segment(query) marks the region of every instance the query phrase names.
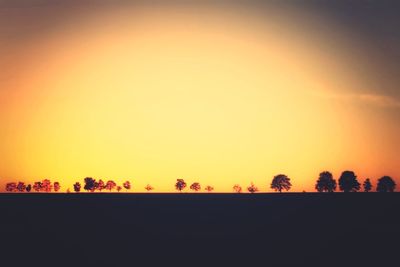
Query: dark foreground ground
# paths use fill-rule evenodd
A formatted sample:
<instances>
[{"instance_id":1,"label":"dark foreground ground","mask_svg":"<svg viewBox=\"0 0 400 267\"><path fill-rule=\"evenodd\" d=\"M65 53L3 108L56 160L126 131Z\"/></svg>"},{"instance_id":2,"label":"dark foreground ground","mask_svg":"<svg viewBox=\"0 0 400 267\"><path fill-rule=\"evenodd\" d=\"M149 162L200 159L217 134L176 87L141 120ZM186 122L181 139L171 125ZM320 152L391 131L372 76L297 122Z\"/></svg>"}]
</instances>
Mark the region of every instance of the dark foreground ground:
<instances>
[{"instance_id":1,"label":"dark foreground ground","mask_svg":"<svg viewBox=\"0 0 400 267\"><path fill-rule=\"evenodd\" d=\"M0 266L155 266L257 266L400 266L400 194L357 193L351 194L338 193L334 194L183 194L0 194Z\"/></svg>"}]
</instances>

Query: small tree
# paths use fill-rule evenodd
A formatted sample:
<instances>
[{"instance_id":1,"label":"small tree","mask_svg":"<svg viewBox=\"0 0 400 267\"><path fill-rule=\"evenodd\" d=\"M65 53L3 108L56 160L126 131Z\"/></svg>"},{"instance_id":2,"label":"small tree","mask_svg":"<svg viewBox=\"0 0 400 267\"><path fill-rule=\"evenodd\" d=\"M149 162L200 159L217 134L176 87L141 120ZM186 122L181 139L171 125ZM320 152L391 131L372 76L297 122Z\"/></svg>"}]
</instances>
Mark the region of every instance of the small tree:
<instances>
[{"instance_id":1,"label":"small tree","mask_svg":"<svg viewBox=\"0 0 400 267\"><path fill-rule=\"evenodd\" d=\"M377 191L380 192L394 192L395 190L396 184L393 179L389 176L384 176L379 179L378 178Z\"/></svg>"},{"instance_id":2,"label":"small tree","mask_svg":"<svg viewBox=\"0 0 400 267\"><path fill-rule=\"evenodd\" d=\"M109 180L108 182L107 180L107 184L106 182L105 188L111 192L117 185L116 184L113 180Z\"/></svg>"},{"instance_id":3,"label":"small tree","mask_svg":"<svg viewBox=\"0 0 400 267\"><path fill-rule=\"evenodd\" d=\"M57 192L59 191L61 187L59 182L54 182L53 187L54 185L54 191Z\"/></svg>"},{"instance_id":4,"label":"small tree","mask_svg":"<svg viewBox=\"0 0 400 267\"><path fill-rule=\"evenodd\" d=\"M254 193L259 191L257 187L252 183L254 182L251 182L251 185L247 187L247 189L250 193Z\"/></svg>"},{"instance_id":5,"label":"small tree","mask_svg":"<svg viewBox=\"0 0 400 267\"><path fill-rule=\"evenodd\" d=\"M35 182L33 186L33 188L36 192L40 192L42 189L42 182L38 181L40 182Z\"/></svg>"},{"instance_id":6,"label":"small tree","mask_svg":"<svg viewBox=\"0 0 400 267\"><path fill-rule=\"evenodd\" d=\"M282 190L284 190L289 191L292 185L291 186L290 178L283 174L279 174L275 176L274 177L271 183L271 188L275 190L276 191L282 192Z\"/></svg>"},{"instance_id":7,"label":"small tree","mask_svg":"<svg viewBox=\"0 0 400 267\"><path fill-rule=\"evenodd\" d=\"M78 193L79 192L81 191L81 184L78 182L77 182L72 186L74 187L74 191Z\"/></svg>"},{"instance_id":8,"label":"small tree","mask_svg":"<svg viewBox=\"0 0 400 267\"><path fill-rule=\"evenodd\" d=\"M127 191L131 189L131 186L130 181L125 181L123 184L123 186Z\"/></svg>"},{"instance_id":9,"label":"small tree","mask_svg":"<svg viewBox=\"0 0 400 267\"><path fill-rule=\"evenodd\" d=\"M30 193L28 192L30 192L32 188L31 184L28 184L26 187L26 192Z\"/></svg>"},{"instance_id":10,"label":"small tree","mask_svg":"<svg viewBox=\"0 0 400 267\"><path fill-rule=\"evenodd\" d=\"M233 187L234 192L239 193L241 193L242 192L242 188L239 184L235 184Z\"/></svg>"},{"instance_id":11,"label":"small tree","mask_svg":"<svg viewBox=\"0 0 400 267\"><path fill-rule=\"evenodd\" d=\"M9 182L11 183L7 183L6 186L6 191L9 192L16 192L17 190L17 184L14 182Z\"/></svg>"},{"instance_id":12,"label":"small tree","mask_svg":"<svg viewBox=\"0 0 400 267\"><path fill-rule=\"evenodd\" d=\"M100 191L100 192L105 189L105 184L103 180L101 179L99 179L98 183L95 183L95 185L96 189Z\"/></svg>"},{"instance_id":13,"label":"small tree","mask_svg":"<svg viewBox=\"0 0 400 267\"><path fill-rule=\"evenodd\" d=\"M17 186L17 190L20 192L24 192L26 190L26 186L24 182L18 182Z\"/></svg>"},{"instance_id":14,"label":"small tree","mask_svg":"<svg viewBox=\"0 0 400 267\"><path fill-rule=\"evenodd\" d=\"M369 178L367 178L364 182L363 184L364 192L368 192L372 190L372 185Z\"/></svg>"},{"instance_id":15,"label":"small tree","mask_svg":"<svg viewBox=\"0 0 400 267\"><path fill-rule=\"evenodd\" d=\"M116 188L117 192L119 192L123 189L122 188L121 186L117 186Z\"/></svg>"},{"instance_id":16,"label":"small tree","mask_svg":"<svg viewBox=\"0 0 400 267\"><path fill-rule=\"evenodd\" d=\"M96 180L90 177L86 177L85 179L84 177L84 184L85 182L84 189L84 190L92 192L94 192L96 188Z\"/></svg>"},{"instance_id":17,"label":"small tree","mask_svg":"<svg viewBox=\"0 0 400 267\"><path fill-rule=\"evenodd\" d=\"M52 191L53 187L53 186L50 180L48 179L44 179L41 184L41 191L47 192L47 193Z\"/></svg>"},{"instance_id":18,"label":"small tree","mask_svg":"<svg viewBox=\"0 0 400 267\"><path fill-rule=\"evenodd\" d=\"M357 180L357 177L353 171L343 171L339 179L339 189L345 192L357 192L360 188L360 184Z\"/></svg>"},{"instance_id":19,"label":"small tree","mask_svg":"<svg viewBox=\"0 0 400 267\"><path fill-rule=\"evenodd\" d=\"M147 184L145 188L147 191L148 192L153 190L154 188L149 184Z\"/></svg>"},{"instance_id":20,"label":"small tree","mask_svg":"<svg viewBox=\"0 0 400 267\"><path fill-rule=\"evenodd\" d=\"M196 182L194 182L190 187L190 189L196 192L199 192L197 191L201 190L201 188L200 183Z\"/></svg>"},{"instance_id":21,"label":"small tree","mask_svg":"<svg viewBox=\"0 0 400 267\"><path fill-rule=\"evenodd\" d=\"M330 172L326 171L319 173L319 177L316 183L315 187L318 192L333 192L335 191L337 186L336 181L337 180L334 180L332 175Z\"/></svg>"},{"instance_id":22,"label":"small tree","mask_svg":"<svg viewBox=\"0 0 400 267\"><path fill-rule=\"evenodd\" d=\"M206 191L208 192L212 192L214 189L215 188L209 185L208 184L205 188Z\"/></svg>"},{"instance_id":23,"label":"small tree","mask_svg":"<svg viewBox=\"0 0 400 267\"><path fill-rule=\"evenodd\" d=\"M177 179L177 181L175 185L175 188L180 192L185 188L186 188L187 185L185 181L183 180L185 179Z\"/></svg>"}]
</instances>

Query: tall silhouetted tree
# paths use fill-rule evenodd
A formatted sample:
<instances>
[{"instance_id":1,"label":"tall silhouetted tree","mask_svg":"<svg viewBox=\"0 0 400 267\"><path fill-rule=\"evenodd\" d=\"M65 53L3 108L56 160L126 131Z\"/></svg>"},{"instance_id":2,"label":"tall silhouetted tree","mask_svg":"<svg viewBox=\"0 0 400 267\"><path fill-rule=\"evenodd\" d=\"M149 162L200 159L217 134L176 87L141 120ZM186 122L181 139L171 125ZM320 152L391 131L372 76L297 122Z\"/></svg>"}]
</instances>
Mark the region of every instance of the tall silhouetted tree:
<instances>
[{"instance_id":1,"label":"tall silhouetted tree","mask_svg":"<svg viewBox=\"0 0 400 267\"><path fill-rule=\"evenodd\" d=\"M237 193L241 193L242 192L242 188L239 184L235 184L233 187L233 190Z\"/></svg>"},{"instance_id":2,"label":"tall silhouetted tree","mask_svg":"<svg viewBox=\"0 0 400 267\"><path fill-rule=\"evenodd\" d=\"M286 190L286 191L290 190L291 186L290 178L283 174L277 174L273 179L271 183L271 189L273 189L276 191L282 192L282 190Z\"/></svg>"},{"instance_id":3,"label":"tall silhouetted tree","mask_svg":"<svg viewBox=\"0 0 400 267\"><path fill-rule=\"evenodd\" d=\"M175 188L179 191L181 192L184 188L186 188L187 185L185 181L183 180L185 179L177 179L177 181L175 185Z\"/></svg>"},{"instance_id":4,"label":"tall silhouetted tree","mask_svg":"<svg viewBox=\"0 0 400 267\"><path fill-rule=\"evenodd\" d=\"M247 187L247 189L250 193L254 193L259 191L257 187L252 183L254 182L251 182L251 185Z\"/></svg>"},{"instance_id":5,"label":"tall silhouetted tree","mask_svg":"<svg viewBox=\"0 0 400 267\"><path fill-rule=\"evenodd\" d=\"M105 184L106 189L110 191L110 192L117 186L115 182L113 180L109 180L108 182L107 180L106 186Z\"/></svg>"},{"instance_id":6,"label":"tall silhouetted tree","mask_svg":"<svg viewBox=\"0 0 400 267\"><path fill-rule=\"evenodd\" d=\"M96 180L90 177L86 177L85 179L84 177L84 184L85 182L84 189L84 190L92 192L94 192L96 188Z\"/></svg>"},{"instance_id":7,"label":"tall silhouetted tree","mask_svg":"<svg viewBox=\"0 0 400 267\"><path fill-rule=\"evenodd\" d=\"M339 179L339 189L345 192L357 192L360 188L360 184L357 180L357 177L353 171L343 171Z\"/></svg>"},{"instance_id":8,"label":"tall silhouetted tree","mask_svg":"<svg viewBox=\"0 0 400 267\"><path fill-rule=\"evenodd\" d=\"M190 187L190 189L196 192L200 190L201 190L201 186L200 183L196 182L194 182Z\"/></svg>"},{"instance_id":9,"label":"tall silhouetted tree","mask_svg":"<svg viewBox=\"0 0 400 267\"><path fill-rule=\"evenodd\" d=\"M53 187L54 187L54 191L57 192L59 191L61 187L59 182L54 182Z\"/></svg>"},{"instance_id":10,"label":"tall silhouetted tree","mask_svg":"<svg viewBox=\"0 0 400 267\"><path fill-rule=\"evenodd\" d=\"M74 187L74 191L76 192L80 192L81 190L81 184L78 182L77 182L72 186Z\"/></svg>"},{"instance_id":11,"label":"tall silhouetted tree","mask_svg":"<svg viewBox=\"0 0 400 267\"><path fill-rule=\"evenodd\" d=\"M215 188L209 185L208 184L205 188L206 191L209 192L213 191L214 189Z\"/></svg>"},{"instance_id":12,"label":"tall silhouetted tree","mask_svg":"<svg viewBox=\"0 0 400 267\"><path fill-rule=\"evenodd\" d=\"M131 186L130 181L125 181L123 184L123 186L127 191L131 189Z\"/></svg>"},{"instance_id":13,"label":"tall silhouetted tree","mask_svg":"<svg viewBox=\"0 0 400 267\"><path fill-rule=\"evenodd\" d=\"M372 185L369 178L367 178L364 182L363 184L364 192L368 192L372 190Z\"/></svg>"},{"instance_id":14,"label":"tall silhouetted tree","mask_svg":"<svg viewBox=\"0 0 400 267\"><path fill-rule=\"evenodd\" d=\"M149 184L147 184L145 188L148 192L153 190L154 188Z\"/></svg>"},{"instance_id":15,"label":"tall silhouetted tree","mask_svg":"<svg viewBox=\"0 0 400 267\"><path fill-rule=\"evenodd\" d=\"M379 179L378 178L377 191L380 192L394 192L395 190L396 184L393 179L389 176L384 176Z\"/></svg>"},{"instance_id":16,"label":"tall silhouetted tree","mask_svg":"<svg viewBox=\"0 0 400 267\"><path fill-rule=\"evenodd\" d=\"M337 180L334 180L332 175L330 172L326 171L319 173L319 177L316 183L315 188L318 192L333 192L335 191L337 186L336 181Z\"/></svg>"},{"instance_id":17,"label":"tall silhouetted tree","mask_svg":"<svg viewBox=\"0 0 400 267\"><path fill-rule=\"evenodd\" d=\"M30 193L28 192L30 192L32 188L31 184L28 184L26 187L26 192Z\"/></svg>"}]
</instances>

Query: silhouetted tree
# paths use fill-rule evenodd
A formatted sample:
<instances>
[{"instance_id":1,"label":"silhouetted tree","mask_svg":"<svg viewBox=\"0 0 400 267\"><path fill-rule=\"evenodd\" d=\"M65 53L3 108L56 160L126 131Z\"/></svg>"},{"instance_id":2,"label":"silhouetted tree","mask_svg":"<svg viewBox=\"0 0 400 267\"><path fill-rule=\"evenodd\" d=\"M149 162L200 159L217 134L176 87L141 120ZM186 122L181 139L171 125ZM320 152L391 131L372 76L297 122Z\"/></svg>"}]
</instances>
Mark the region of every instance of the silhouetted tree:
<instances>
[{"instance_id":1,"label":"silhouetted tree","mask_svg":"<svg viewBox=\"0 0 400 267\"><path fill-rule=\"evenodd\" d=\"M26 187L26 192L30 193L28 192L30 192L32 188L31 184L28 184Z\"/></svg>"},{"instance_id":2,"label":"silhouetted tree","mask_svg":"<svg viewBox=\"0 0 400 267\"><path fill-rule=\"evenodd\" d=\"M389 176L384 176L379 179L378 178L377 191L380 192L394 192L395 190L396 184L393 179Z\"/></svg>"},{"instance_id":3,"label":"silhouetted tree","mask_svg":"<svg viewBox=\"0 0 400 267\"><path fill-rule=\"evenodd\" d=\"M127 190L130 190L131 188L131 186L130 181L126 181L123 183L123 187Z\"/></svg>"},{"instance_id":4,"label":"silhouetted tree","mask_svg":"<svg viewBox=\"0 0 400 267\"><path fill-rule=\"evenodd\" d=\"M196 182L194 182L190 187L190 189L196 192L200 190L201 190L201 188L200 183Z\"/></svg>"},{"instance_id":5,"label":"silhouetted tree","mask_svg":"<svg viewBox=\"0 0 400 267\"><path fill-rule=\"evenodd\" d=\"M122 188L121 186L117 186L116 188L117 192L119 192L123 189Z\"/></svg>"},{"instance_id":6,"label":"silhouetted tree","mask_svg":"<svg viewBox=\"0 0 400 267\"><path fill-rule=\"evenodd\" d=\"M17 186L17 190L20 192L24 192L26 188L25 183L23 182L18 182Z\"/></svg>"},{"instance_id":7,"label":"silhouetted tree","mask_svg":"<svg viewBox=\"0 0 400 267\"><path fill-rule=\"evenodd\" d=\"M368 192L371 191L372 187L372 185L370 181L371 180L367 178L364 182L363 184L364 192Z\"/></svg>"},{"instance_id":8,"label":"silhouetted tree","mask_svg":"<svg viewBox=\"0 0 400 267\"><path fill-rule=\"evenodd\" d=\"M242 191L242 187L240 185L236 184L233 186L233 190L237 193L241 193Z\"/></svg>"},{"instance_id":9,"label":"silhouetted tree","mask_svg":"<svg viewBox=\"0 0 400 267\"><path fill-rule=\"evenodd\" d=\"M337 186L336 181L337 180L334 180L332 175L330 172L326 171L319 173L319 177L316 183L315 188L318 192L333 192L335 191Z\"/></svg>"},{"instance_id":10,"label":"silhouetted tree","mask_svg":"<svg viewBox=\"0 0 400 267\"><path fill-rule=\"evenodd\" d=\"M104 188L105 190L105 184L103 180L101 179L99 179L98 183L95 184L96 189L100 191L101 192Z\"/></svg>"},{"instance_id":11,"label":"silhouetted tree","mask_svg":"<svg viewBox=\"0 0 400 267\"><path fill-rule=\"evenodd\" d=\"M111 180L110 180L108 181L107 181L105 186L107 190L111 191L110 192L117 186L115 182Z\"/></svg>"},{"instance_id":12,"label":"silhouetted tree","mask_svg":"<svg viewBox=\"0 0 400 267\"><path fill-rule=\"evenodd\" d=\"M96 180L90 177L86 177L85 179L84 177L84 184L85 182L84 189L84 190L92 192L95 191L96 187Z\"/></svg>"},{"instance_id":13,"label":"silhouetted tree","mask_svg":"<svg viewBox=\"0 0 400 267\"><path fill-rule=\"evenodd\" d=\"M17 190L17 184L15 182L11 182L6 184L6 188L5 188L7 192L16 192Z\"/></svg>"},{"instance_id":14,"label":"silhouetted tree","mask_svg":"<svg viewBox=\"0 0 400 267\"><path fill-rule=\"evenodd\" d=\"M247 187L247 189L250 193L254 193L259 191L257 187L253 184L253 181L250 186Z\"/></svg>"},{"instance_id":15,"label":"silhouetted tree","mask_svg":"<svg viewBox=\"0 0 400 267\"><path fill-rule=\"evenodd\" d=\"M42 182L38 181L40 182L35 182L33 186L33 188L36 192L40 192L42 189Z\"/></svg>"},{"instance_id":16,"label":"silhouetted tree","mask_svg":"<svg viewBox=\"0 0 400 267\"><path fill-rule=\"evenodd\" d=\"M291 186L290 178L283 174L277 174L273 179L271 183L271 188L275 190L280 192L283 190L289 191L292 185Z\"/></svg>"},{"instance_id":17,"label":"silhouetted tree","mask_svg":"<svg viewBox=\"0 0 400 267\"><path fill-rule=\"evenodd\" d=\"M148 192L153 190L154 188L149 184L147 184L145 188Z\"/></svg>"},{"instance_id":18,"label":"silhouetted tree","mask_svg":"<svg viewBox=\"0 0 400 267\"><path fill-rule=\"evenodd\" d=\"M177 179L177 181L175 185L175 188L179 191L181 192L184 188L186 188L187 185L185 181L183 180L185 179Z\"/></svg>"},{"instance_id":19,"label":"silhouetted tree","mask_svg":"<svg viewBox=\"0 0 400 267\"><path fill-rule=\"evenodd\" d=\"M57 192L59 191L61 187L59 182L54 182L53 187L54 185L54 191Z\"/></svg>"},{"instance_id":20,"label":"silhouetted tree","mask_svg":"<svg viewBox=\"0 0 400 267\"><path fill-rule=\"evenodd\" d=\"M353 171L343 171L339 179L339 189L345 192L357 192L360 188L360 184L357 180L357 177Z\"/></svg>"},{"instance_id":21,"label":"silhouetted tree","mask_svg":"<svg viewBox=\"0 0 400 267\"><path fill-rule=\"evenodd\" d=\"M41 187L41 191L47 192L51 192L53 187L51 181L48 179L44 179L42 182Z\"/></svg>"},{"instance_id":22,"label":"silhouetted tree","mask_svg":"<svg viewBox=\"0 0 400 267\"><path fill-rule=\"evenodd\" d=\"M214 189L215 188L209 185L208 184L205 188L206 191L209 192L213 191Z\"/></svg>"},{"instance_id":23,"label":"silhouetted tree","mask_svg":"<svg viewBox=\"0 0 400 267\"><path fill-rule=\"evenodd\" d=\"M81 188L81 184L78 182L77 182L72 186L74 187L74 191L76 192L80 192Z\"/></svg>"}]
</instances>

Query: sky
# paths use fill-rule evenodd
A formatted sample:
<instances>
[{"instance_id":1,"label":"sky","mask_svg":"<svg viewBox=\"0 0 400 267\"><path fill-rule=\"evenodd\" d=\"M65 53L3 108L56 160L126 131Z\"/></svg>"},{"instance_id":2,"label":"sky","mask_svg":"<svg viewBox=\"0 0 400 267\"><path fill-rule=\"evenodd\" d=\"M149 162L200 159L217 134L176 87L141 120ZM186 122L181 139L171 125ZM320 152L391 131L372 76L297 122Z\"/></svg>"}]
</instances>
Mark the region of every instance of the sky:
<instances>
[{"instance_id":1,"label":"sky","mask_svg":"<svg viewBox=\"0 0 400 267\"><path fill-rule=\"evenodd\" d=\"M134 192L142 192L148 183L158 192L172 192L177 178L212 186L219 192L231 192L234 183L246 187L253 181L262 192L269 192L272 177L283 172L291 178L294 191L313 191L319 173L328 169L337 180L343 170L354 170L360 181L369 178L374 182L383 175L389 175L400 183L400 89L400 4L394 1L208 1L132 1L0 0L0 190L4 191L4 183L12 181L24 181L28 183L46 178L61 182L62 190L72 189L72 184L88 176L98 179L132 182Z\"/></svg>"}]
</instances>

